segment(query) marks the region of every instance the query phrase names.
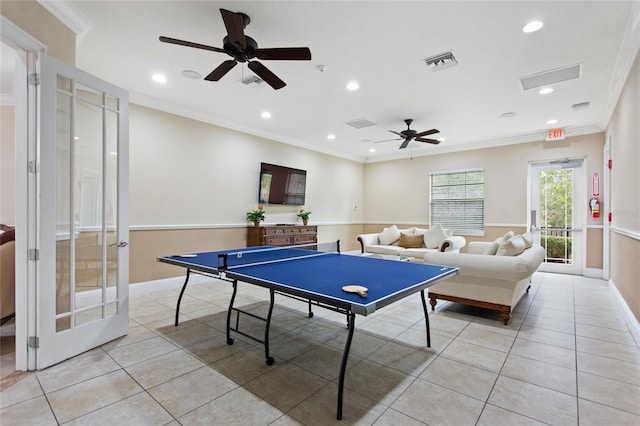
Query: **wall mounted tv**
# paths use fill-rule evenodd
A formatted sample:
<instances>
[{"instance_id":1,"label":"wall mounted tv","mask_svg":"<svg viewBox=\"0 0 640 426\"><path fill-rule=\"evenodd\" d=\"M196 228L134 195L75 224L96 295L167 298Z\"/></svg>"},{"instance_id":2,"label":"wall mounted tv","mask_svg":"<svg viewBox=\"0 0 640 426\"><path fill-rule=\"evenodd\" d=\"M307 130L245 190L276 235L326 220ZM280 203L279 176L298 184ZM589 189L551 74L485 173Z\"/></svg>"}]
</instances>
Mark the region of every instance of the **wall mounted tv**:
<instances>
[{"instance_id":1,"label":"wall mounted tv","mask_svg":"<svg viewBox=\"0 0 640 426\"><path fill-rule=\"evenodd\" d=\"M306 171L302 170L265 163L261 163L259 195L259 203L264 204L297 205L304 205L305 201L306 179Z\"/></svg>"}]
</instances>

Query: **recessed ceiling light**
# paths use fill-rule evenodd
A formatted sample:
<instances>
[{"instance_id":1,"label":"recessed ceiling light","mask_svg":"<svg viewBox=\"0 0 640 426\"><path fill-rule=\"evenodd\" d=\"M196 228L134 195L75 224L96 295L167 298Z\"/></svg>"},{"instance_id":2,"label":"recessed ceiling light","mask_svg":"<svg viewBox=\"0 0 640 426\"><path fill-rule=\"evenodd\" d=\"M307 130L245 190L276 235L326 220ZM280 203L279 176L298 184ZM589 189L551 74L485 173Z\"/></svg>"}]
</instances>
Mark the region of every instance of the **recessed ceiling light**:
<instances>
[{"instance_id":1,"label":"recessed ceiling light","mask_svg":"<svg viewBox=\"0 0 640 426\"><path fill-rule=\"evenodd\" d=\"M336 138L337 137L333 134L329 134L327 137L327 139L331 140L335 140Z\"/></svg>"},{"instance_id":2,"label":"recessed ceiling light","mask_svg":"<svg viewBox=\"0 0 640 426\"><path fill-rule=\"evenodd\" d=\"M544 26L543 22L539 21L532 21L528 23L523 27L522 31L526 33L531 33L539 30Z\"/></svg>"},{"instance_id":3,"label":"recessed ceiling light","mask_svg":"<svg viewBox=\"0 0 640 426\"><path fill-rule=\"evenodd\" d=\"M510 118L515 116L516 114L516 112L506 112L502 114L499 116L502 118Z\"/></svg>"},{"instance_id":4,"label":"recessed ceiling light","mask_svg":"<svg viewBox=\"0 0 640 426\"><path fill-rule=\"evenodd\" d=\"M556 119L551 119L546 122L548 124L554 124L558 123L558 120Z\"/></svg>"},{"instance_id":5,"label":"recessed ceiling light","mask_svg":"<svg viewBox=\"0 0 640 426\"><path fill-rule=\"evenodd\" d=\"M165 75L160 73L156 73L152 75L152 80L158 83L163 83L163 84L167 82L167 79Z\"/></svg>"},{"instance_id":6,"label":"recessed ceiling light","mask_svg":"<svg viewBox=\"0 0 640 426\"><path fill-rule=\"evenodd\" d=\"M267 119L271 118L271 113L267 111L264 111L261 113L261 117Z\"/></svg>"},{"instance_id":7,"label":"recessed ceiling light","mask_svg":"<svg viewBox=\"0 0 640 426\"><path fill-rule=\"evenodd\" d=\"M542 95L553 93L554 89L550 87L544 87L546 88L542 88L538 93Z\"/></svg>"},{"instance_id":8,"label":"recessed ceiling light","mask_svg":"<svg viewBox=\"0 0 640 426\"><path fill-rule=\"evenodd\" d=\"M375 148L371 148L367 151L371 153L377 152L376 151L376 149Z\"/></svg>"},{"instance_id":9,"label":"recessed ceiling light","mask_svg":"<svg viewBox=\"0 0 640 426\"><path fill-rule=\"evenodd\" d=\"M200 79L202 76L199 72L191 70L184 70L180 73L186 78L191 79L197 80L195 79Z\"/></svg>"},{"instance_id":10,"label":"recessed ceiling light","mask_svg":"<svg viewBox=\"0 0 640 426\"><path fill-rule=\"evenodd\" d=\"M441 137L437 139L439 142L444 142L446 139L443 137Z\"/></svg>"},{"instance_id":11,"label":"recessed ceiling light","mask_svg":"<svg viewBox=\"0 0 640 426\"><path fill-rule=\"evenodd\" d=\"M347 89L353 91L359 89L359 84L356 82L354 81L352 81L348 83L346 87Z\"/></svg>"}]
</instances>

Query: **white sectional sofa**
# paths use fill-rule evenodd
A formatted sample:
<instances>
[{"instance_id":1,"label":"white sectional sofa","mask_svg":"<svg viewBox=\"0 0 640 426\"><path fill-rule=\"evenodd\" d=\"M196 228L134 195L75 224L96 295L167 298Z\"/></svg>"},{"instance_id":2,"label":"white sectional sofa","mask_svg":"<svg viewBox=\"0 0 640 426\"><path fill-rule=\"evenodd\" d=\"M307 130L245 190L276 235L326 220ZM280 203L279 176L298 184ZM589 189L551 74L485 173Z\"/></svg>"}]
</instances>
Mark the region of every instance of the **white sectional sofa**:
<instances>
[{"instance_id":1,"label":"white sectional sofa","mask_svg":"<svg viewBox=\"0 0 640 426\"><path fill-rule=\"evenodd\" d=\"M365 253L387 255L394 255L407 257L422 258L426 252L453 252L458 253L462 247L466 245L466 238L459 236L453 236L451 230L443 229L440 225L436 225L428 229L413 227L405 229L399 229L394 225L378 233L361 234L357 236L357 240L360 244L361 248L361 253Z\"/></svg>"},{"instance_id":2,"label":"white sectional sofa","mask_svg":"<svg viewBox=\"0 0 640 426\"><path fill-rule=\"evenodd\" d=\"M447 266L459 267L459 274L428 289L429 297L432 310L436 307L437 299L450 301L500 311L505 325L510 321L512 311L523 296L529 291L531 278L544 259L545 251L543 247L532 243L531 237L525 233L525 237L518 235L508 239L500 238L493 242L472 242L468 245L467 253L425 253L424 258L425 263Z\"/></svg>"}]
</instances>

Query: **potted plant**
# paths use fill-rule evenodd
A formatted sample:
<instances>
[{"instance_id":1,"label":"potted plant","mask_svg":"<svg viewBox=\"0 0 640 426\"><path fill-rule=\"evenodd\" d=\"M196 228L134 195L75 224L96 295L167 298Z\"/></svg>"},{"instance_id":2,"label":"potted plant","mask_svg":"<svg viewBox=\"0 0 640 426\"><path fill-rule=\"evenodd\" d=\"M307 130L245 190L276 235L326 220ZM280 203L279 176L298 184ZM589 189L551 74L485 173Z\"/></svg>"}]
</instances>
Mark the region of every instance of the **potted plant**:
<instances>
[{"instance_id":1,"label":"potted plant","mask_svg":"<svg viewBox=\"0 0 640 426\"><path fill-rule=\"evenodd\" d=\"M297 214L297 216L301 218L303 222L304 227L305 226L308 224L308 220L311 213L311 211L306 211L303 209L301 209Z\"/></svg>"},{"instance_id":2,"label":"potted plant","mask_svg":"<svg viewBox=\"0 0 640 426\"><path fill-rule=\"evenodd\" d=\"M262 205L259 205L258 208L250 211L246 214L248 220L252 222L253 222L256 227L260 226L260 222L264 220L265 218L265 213L264 209Z\"/></svg>"}]
</instances>

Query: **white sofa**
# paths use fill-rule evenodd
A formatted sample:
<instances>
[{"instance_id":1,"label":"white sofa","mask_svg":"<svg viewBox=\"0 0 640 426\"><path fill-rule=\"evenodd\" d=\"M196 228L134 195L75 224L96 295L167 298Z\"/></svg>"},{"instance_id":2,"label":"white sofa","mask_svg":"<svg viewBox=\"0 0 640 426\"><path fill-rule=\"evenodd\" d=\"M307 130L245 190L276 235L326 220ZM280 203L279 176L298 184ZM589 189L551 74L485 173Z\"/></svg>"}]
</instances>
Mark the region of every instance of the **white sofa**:
<instances>
[{"instance_id":1,"label":"white sofa","mask_svg":"<svg viewBox=\"0 0 640 426\"><path fill-rule=\"evenodd\" d=\"M453 252L458 253L462 247L466 245L466 238L459 236L453 236L451 230L443 229L440 225L436 225L428 229L413 227L405 229L399 229L394 225L378 233L371 233L358 235L356 240L360 243L361 249L361 253L366 253L386 255L394 255L407 257L422 258L426 252Z\"/></svg>"},{"instance_id":2,"label":"white sofa","mask_svg":"<svg viewBox=\"0 0 640 426\"><path fill-rule=\"evenodd\" d=\"M529 291L531 278L542 262L545 256L545 249L538 244L526 243L522 252L514 255L514 249L491 254L509 241L499 239L494 242L470 242L466 253L426 253L423 258L425 263L447 266L459 267L459 274L428 289L431 306L434 310L438 299L501 311L505 326L510 321L512 311L523 296ZM516 240L523 236L515 236L512 247Z\"/></svg>"}]
</instances>

